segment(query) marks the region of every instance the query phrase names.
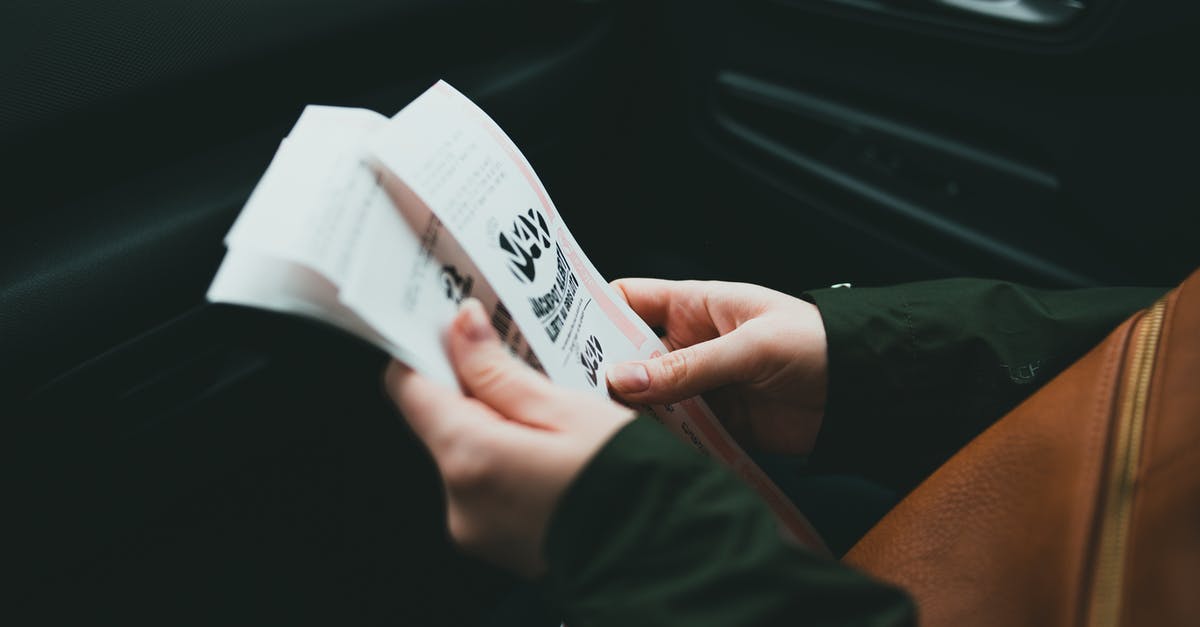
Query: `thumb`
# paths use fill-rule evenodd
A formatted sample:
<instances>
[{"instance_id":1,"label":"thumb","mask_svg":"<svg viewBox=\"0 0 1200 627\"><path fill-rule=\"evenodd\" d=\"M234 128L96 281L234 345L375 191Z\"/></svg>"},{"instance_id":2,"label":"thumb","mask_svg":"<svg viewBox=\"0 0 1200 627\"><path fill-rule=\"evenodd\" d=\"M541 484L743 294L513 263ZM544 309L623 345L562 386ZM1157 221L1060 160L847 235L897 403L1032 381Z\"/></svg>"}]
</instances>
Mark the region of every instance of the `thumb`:
<instances>
[{"instance_id":1,"label":"thumb","mask_svg":"<svg viewBox=\"0 0 1200 627\"><path fill-rule=\"evenodd\" d=\"M726 335L671 352L654 359L617 364L608 370L607 375L609 386L625 401L641 403L672 403L693 397L716 388L743 381L748 373L747 365L752 357L748 342L740 341L738 329Z\"/></svg>"},{"instance_id":2,"label":"thumb","mask_svg":"<svg viewBox=\"0 0 1200 627\"><path fill-rule=\"evenodd\" d=\"M448 348L452 365L465 392L509 419L542 429L556 430L569 418L563 410L562 393L546 378L509 353L494 331L482 305L476 298L465 299L448 333Z\"/></svg>"}]
</instances>

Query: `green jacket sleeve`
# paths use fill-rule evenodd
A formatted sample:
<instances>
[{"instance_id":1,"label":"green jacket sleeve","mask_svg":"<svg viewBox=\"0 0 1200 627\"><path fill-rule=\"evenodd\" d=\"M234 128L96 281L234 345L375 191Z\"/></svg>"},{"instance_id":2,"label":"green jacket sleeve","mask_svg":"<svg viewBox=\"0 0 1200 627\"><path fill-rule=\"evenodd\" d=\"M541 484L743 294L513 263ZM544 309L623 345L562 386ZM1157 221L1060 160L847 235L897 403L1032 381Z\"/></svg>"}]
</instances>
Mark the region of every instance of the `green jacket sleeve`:
<instances>
[{"instance_id":1,"label":"green jacket sleeve","mask_svg":"<svg viewBox=\"0 0 1200 627\"><path fill-rule=\"evenodd\" d=\"M569 488L551 522L547 535L548 589L569 627L704 626L885 626L913 624L913 606L901 591L876 582L833 560L815 555L784 540L767 506L729 471L680 443L652 419L642 417L625 427L604 447Z\"/></svg>"},{"instance_id":2,"label":"green jacket sleeve","mask_svg":"<svg viewBox=\"0 0 1200 627\"><path fill-rule=\"evenodd\" d=\"M818 469L854 472L901 491L907 491L971 439L1085 353L1129 315L1153 302L1167 290L1160 288L1101 288L1070 290L1040 290L995 280L949 279L881 288L844 288L815 290L804 295L820 309L828 336L829 384L826 413L810 464Z\"/></svg>"}]
</instances>

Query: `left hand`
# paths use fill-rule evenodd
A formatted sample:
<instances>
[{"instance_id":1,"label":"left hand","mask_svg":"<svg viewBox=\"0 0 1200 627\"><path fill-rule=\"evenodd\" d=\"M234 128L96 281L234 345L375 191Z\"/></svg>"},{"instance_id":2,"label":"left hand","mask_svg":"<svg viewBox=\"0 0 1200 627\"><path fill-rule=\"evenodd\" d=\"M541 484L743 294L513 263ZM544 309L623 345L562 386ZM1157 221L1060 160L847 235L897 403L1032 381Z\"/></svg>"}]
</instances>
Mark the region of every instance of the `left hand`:
<instances>
[{"instance_id":1,"label":"left hand","mask_svg":"<svg viewBox=\"0 0 1200 627\"><path fill-rule=\"evenodd\" d=\"M446 490L448 528L452 538L461 548L528 577L537 576L547 569L542 547L550 518L567 487L602 446L636 415L630 410L604 398L561 388L511 355L498 340L480 303L474 299L466 299L448 333L449 356L466 395L431 381L394 360L385 373L385 387L412 429L432 453Z\"/></svg>"},{"instance_id":2,"label":"left hand","mask_svg":"<svg viewBox=\"0 0 1200 627\"><path fill-rule=\"evenodd\" d=\"M665 329L663 342L671 351L657 358L613 365L607 372L609 385L623 400L636 404L668 404L703 394L730 434L748 449L776 453L806 455L812 453L824 416L828 375L828 345L823 318L815 305L758 285L712 281L669 281L654 279L623 279L612 282L616 291L647 324Z\"/></svg>"}]
</instances>

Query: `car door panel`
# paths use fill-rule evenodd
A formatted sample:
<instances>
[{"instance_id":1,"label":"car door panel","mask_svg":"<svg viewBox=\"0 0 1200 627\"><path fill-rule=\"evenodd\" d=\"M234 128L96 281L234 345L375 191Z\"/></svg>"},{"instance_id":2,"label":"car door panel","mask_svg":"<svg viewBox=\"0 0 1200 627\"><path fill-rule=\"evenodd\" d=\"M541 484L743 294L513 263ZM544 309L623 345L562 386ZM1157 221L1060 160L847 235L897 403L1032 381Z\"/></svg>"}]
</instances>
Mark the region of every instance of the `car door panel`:
<instances>
[{"instance_id":1,"label":"car door panel","mask_svg":"<svg viewBox=\"0 0 1200 627\"><path fill-rule=\"evenodd\" d=\"M848 254L810 254L786 241L801 232L818 238L833 223L849 224L855 239L895 238L939 261L937 271L911 253L880 252L856 279L865 284L957 274L993 276L1046 285L1071 286L1125 283L1170 283L1196 265L1196 238L1189 228L1186 139L1200 131L1189 109L1198 103L1183 69L1196 50L1188 29L1197 25L1196 10L1186 3L1087 2L1087 17L1066 29L1023 28L984 19L970 29L959 20L922 20L896 11L934 9L935 2L764 1L669 3L664 21L674 27L670 45L684 83L675 92L678 106L690 108L689 122L677 132L718 164L748 172L757 185L781 179L780 203L792 207L785 215L745 207L741 218L777 228L778 238L763 247L770 267L802 267L800 279L783 275L767 280L789 287L855 279L836 269L854 266ZM745 194L743 186L718 178L730 188L698 197L728 202ZM724 209L709 204L698 215L719 216Z\"/></svg>"},{"instance_id":2,"label":"car door panel","mask_svg":"<svg viewBox=\"0 0 1200 627\"><path fill-rule=\"evenodd\" d=\"M7 211L0 218L0 380L7 484L17 543L5 556L13 579L6 588L14 614L52 623L83 618L133 624L175 622L185 613L204 623L236 616L295 623L400 621L436 625L479 621L513 580L456 554L444 534L443 506L431 462L380 393L384 354L319 324L204 302L204 294L224 251L221 239L305 103L362 106L390 115L440 77L449 80L483 105L535 161L558 164L545 172L581 168L611 106L612 50L621 35L605 7L544 2L475 2L113 3L54 2L15 7L3 26L9 61L1 75L11 86L0 121L9 170Z\"/></svg>"}]
</instances>

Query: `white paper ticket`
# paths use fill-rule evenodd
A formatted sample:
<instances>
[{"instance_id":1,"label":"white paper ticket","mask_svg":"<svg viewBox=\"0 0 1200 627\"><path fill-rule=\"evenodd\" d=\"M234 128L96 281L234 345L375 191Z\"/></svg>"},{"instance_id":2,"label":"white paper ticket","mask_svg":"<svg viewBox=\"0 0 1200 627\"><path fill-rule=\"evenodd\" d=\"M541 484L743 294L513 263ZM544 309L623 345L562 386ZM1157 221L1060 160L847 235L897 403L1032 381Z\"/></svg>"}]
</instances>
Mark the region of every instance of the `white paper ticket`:
<instances>
[{"instance_id":1,"label":"white paper ticket","mask_svg":"<svg viewBox=\"0 0 1200 627\"><path fill-rule=\"evenodd\" d=\"M476 105L444 82L439 82L390 119L363 110L309 107L284 143L227 239L230 251L209 293L210 300L245 304L320 318L376 344L430 377L457 387L441 340L463 297L477 297L491 313L493 325L512 350L562 386L608 396L605 371L611 364L660 356L667 349L644 322L617 295L582 252L530 165L501 129ZM823 543L803 516L730 437L700 398L647 409L689 444L731 468L764 497L792 537L807 546L824 552Z\"/></svg>"}]
</instances>

